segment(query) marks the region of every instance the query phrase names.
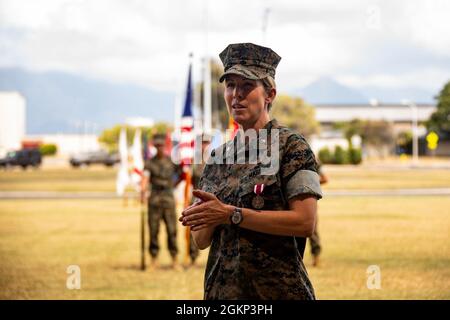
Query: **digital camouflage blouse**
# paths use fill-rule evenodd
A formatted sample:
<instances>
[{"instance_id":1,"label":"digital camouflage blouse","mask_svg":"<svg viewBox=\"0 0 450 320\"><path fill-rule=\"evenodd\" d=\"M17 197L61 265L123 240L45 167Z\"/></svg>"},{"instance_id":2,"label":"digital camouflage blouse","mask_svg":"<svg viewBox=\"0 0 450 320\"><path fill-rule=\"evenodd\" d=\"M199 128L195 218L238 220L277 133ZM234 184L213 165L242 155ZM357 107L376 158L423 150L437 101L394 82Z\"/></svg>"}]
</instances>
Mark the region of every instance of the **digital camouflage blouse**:
<instances>
[{"instance_id":1,"label":"digital camouflage blouse","mask_svg":"<svg viewBox=\"0 0 450 320\"><path fill-rule=\"evenodd\" d=\"M301 257L306 239L292 236L279 236L257 232L231 225L219 225L214 231L205 273L204 286L204 299L315 299L314 291ZM243 155L248 160L252 150L252 143L239 148L236 142L239 135L233 140L212 151L210 159L205 167L200 182L200 189L215 194L223 203L245 208L255 208L253 198L257 196L264 198L260 210L289 210L288 200L296 196L307 194L319 199L322 197L317 170L317 164L314 155L305 139L300 135L285 127L279 125L275 119L264 126L268 133L266 138L257 134L257 148L261 152L260 146L266 143L270 146L274 132L279 135L278 168L270 174L263 173L267 165L261 162L237 164L236 160ZM225 155L230 149L235 163L216 160L218 154ZM255 185L264 185L263 191L256 195ZM303 239L303 243L298 243L299 239ZM269 154L275 155L274 151Z\"/></svg>"}]
</instances>

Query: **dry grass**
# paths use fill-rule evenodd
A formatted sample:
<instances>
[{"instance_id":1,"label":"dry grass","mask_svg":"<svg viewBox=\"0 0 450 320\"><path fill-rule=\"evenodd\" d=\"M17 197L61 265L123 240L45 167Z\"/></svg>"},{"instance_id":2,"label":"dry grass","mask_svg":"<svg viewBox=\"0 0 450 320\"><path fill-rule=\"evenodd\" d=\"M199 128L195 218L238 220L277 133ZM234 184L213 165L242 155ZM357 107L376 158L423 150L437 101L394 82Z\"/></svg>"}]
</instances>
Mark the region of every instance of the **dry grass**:
<instances>
[{"instance_id":1,"label":"dry grass","mask_svg":"<svg viewBox=\"0 0 450 320\"><path fill-rule=\"evenodd\" d=\"M0 299L201 299L203 290L203 273L207 252L202 252L200 259L201 267L178 271L165 268L155 271L139 272L139 207L122 208L120 200L0 200ZM319 227L323 240L322 266L315 269L310 267L310 257L307 251L305 259L318 299L450 299L450 197L330 197L321 201ZM82 290L66 290L66 267L73 264L81 267ZM369 290L366 286L366 270L369 265L378 265L381 269L381 290ZM161 263L166 267L170 262L163 231L161 235ZM183 235L179 232L180 253L185 253Z\"/></svg>"},{"instance_id":2,"label":"dry grass","mask_svg":"<svg viewBox=\"0 0 450 320\"><path fill-rule=\"evenodd\" d=\"M94 166L89 168L76 169L66 168L57 169L45 168L41 170L28 170L24 172L19 169L11 171L0 171L0 191L63 191L67 192L86 191L109 192L115 191L115 183L117 168L107 168L100 166ZM323 170L330 178L330 183L325 186L324 190L359 189L390 189L413 188L437 188L450 187L450 170L440 169L407 169L400 167L396 169L383 169L371 167L331 166L326 165Z\"/></svg>"},{"instance_id":3,"label":"dry grass","mask_svg":"<svg viewBox=\"0 0 450 320\"><path fill-rule=\"evenodd\" d=\"M427 197L380 197L376 198L362 197L331 197L323 201L320 206L319 230L323 239L323 266L317 269L309 269L311 277L316 289L318 298L325 299L450 299L450 207L450 197ZM381 270L381 290L368 290L366 284L366 271L369 265L378 265Z\"/></svg>"},{"instance_id":4,"label":"dry grass","mask_svg":"<svg viewBox=\"0 0 450 320\"><path fill-rule=\"evenodd\" d=\"M17 299L116 299L184 299L201 298L203 269L197 268L184 272L175 272L171 270L165 270L140 272L139 267L140 255L139 244L140 207L123 208L120 201L113 200L99 201L95 200L61 201L0 201L0 258L1 262L0 267L0 298ZM66 290L66 270L69 265L77 265L81 267L82 283L82 290ZM162 246L161 259L163 267L170 263L165 243L161 242ZM180 243L184 240L179 233Z\"/></svg>"},{"instance_id":5,"label":"dry grass","mask_svg":"<svg viewBox=\"0 0 450 320\"><path fill-rule=\"evenodd\" d=\"M426 169L422 168L412 169L404 168L400 167L396 168L360 167L342 166L324 166L324 171L330 178L329 183L325 185L324 190L338 190L347 189L351 190L364 189L370 189L374 190L385 189L398 189L421 188L450 188L450 170L446 169Z\"/></svg>"},{"instance_id":6,"label":"dry grass","mask_svg":"<svg viewBox=\"0 0 450 320\"><path fill-rule=\"evenodd\" d=\"M115 191L115 181L117 172L117 168L109 168L98 166L92 166L94 167L73 169L69 168L41 169L29 169L25 171L18 169L4 171L0 171L0 191L60 191L65 192L88 191L95 191L100 192Z\"/></svg>"}]
</instances>

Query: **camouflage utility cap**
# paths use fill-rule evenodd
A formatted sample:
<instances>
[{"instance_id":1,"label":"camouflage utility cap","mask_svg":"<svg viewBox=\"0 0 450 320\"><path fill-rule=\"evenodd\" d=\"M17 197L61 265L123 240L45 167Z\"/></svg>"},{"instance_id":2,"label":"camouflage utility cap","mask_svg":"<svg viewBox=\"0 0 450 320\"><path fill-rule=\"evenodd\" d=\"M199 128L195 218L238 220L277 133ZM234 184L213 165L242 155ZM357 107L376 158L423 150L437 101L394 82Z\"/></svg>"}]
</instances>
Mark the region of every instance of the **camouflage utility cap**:
<instances>
[{"instance_id":1,"label":"camouflage utility cap","mask_svg":"<svg viewBox=\"0 0 450 320\"><path fill-rule=\"evenodd\" d=\"M250 43L240 43L236 44L230 44L219 55L224 67L224 74L220 77L219 82L223 82L226 76L230 74L236 74L252 80L261 80L270 76L275 79L275 70L281 59L281 57L271 49L266 47L261 46Z\"/></svg>"}]
</instances>

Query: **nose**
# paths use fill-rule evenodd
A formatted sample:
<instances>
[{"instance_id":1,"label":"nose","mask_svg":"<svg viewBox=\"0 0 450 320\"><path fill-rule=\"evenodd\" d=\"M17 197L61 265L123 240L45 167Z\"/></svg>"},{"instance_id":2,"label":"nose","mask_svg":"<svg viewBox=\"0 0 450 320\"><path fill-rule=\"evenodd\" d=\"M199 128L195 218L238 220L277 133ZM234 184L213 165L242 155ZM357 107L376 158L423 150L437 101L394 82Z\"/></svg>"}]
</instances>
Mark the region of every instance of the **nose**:
<instances>
[{"instance_id":1,"label":"nose","mask_svg":"<svg viewBox=\"0 0 450 320\"><path fill-rule=\"evenodd\" d=\"M236 85L233 90L233 98L238 99L236 100L241 100L243 97L243 92L240 86Z\"/></svg>"}]
</instances>

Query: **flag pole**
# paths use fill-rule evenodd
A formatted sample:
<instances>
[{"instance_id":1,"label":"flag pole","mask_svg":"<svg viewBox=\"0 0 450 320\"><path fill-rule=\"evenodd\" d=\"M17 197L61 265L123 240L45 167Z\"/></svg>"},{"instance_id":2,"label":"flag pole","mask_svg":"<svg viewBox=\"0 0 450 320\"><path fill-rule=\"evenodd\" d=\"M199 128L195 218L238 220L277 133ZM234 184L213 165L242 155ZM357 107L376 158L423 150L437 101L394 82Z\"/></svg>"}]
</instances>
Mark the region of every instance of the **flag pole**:
<instances>
[{"instance_id":1,"label":"flag pole","mask_svg":"<svg viewBox=\"0 0 450 320\"><path fill-rule=\"evenodd\" d=\"M140 203L141 209L141 239L140 237L141 243L141 270L145 271L146 270L145 251L145 219L146 215L143 196L141 196L141 205Z\"/></svg>"},{"instance_id":2,"label":"flag pole","mask_svg":"<svg viewBox=\"0 0 450 320\"><path fill-rule=\"evenodd\" d=\"M144 167L142 149L142 137L140 129L136 129L132 150L133 156L133 174L139 175L138 182L134 182L138 185L139 194L140 212L140 245L141 259L140 268L143 272L146 268L145 255L145 219L146 215L144 203L145 181L146 177L144 173Z\"/></svg>"},{"instance_id":3,"label":"flag pole","mask_svg":"<svg viewBox=\"0 0 450 320\"><path fill-rule=\"evenodd\" d=\"M185 180L184 201L184 208L186 208L189 206L191 198L190 197L191 176L191 172L188 168L185 173ZM189 265L190 253L190 227L186 225L185 234L186 248L185 261L185 265Z\"/></svg>"},{"instance_id":4,"label":"flag pole","mask_svg":"<svg viewBox=\"0 0 450 320\"><path fill-rule=\"evenodd\" d=\"M204 1L204 17L205 31L205 52L203 61L204 69L203 80L204 78L203 95L203 121L204 119L203 128L203 133L210 134L212 129L212 114L211 91L211 70L209 53L208 44L209 40L208 11L208 1Z\"/></svg>"},{"instance_id":5,"label":"flag pole","mask_svg":"<svg viewBox=\"0 0 450 320\"><path fill-rule=\"evenodd\" d=\"M210 60L207 54L204 59L204 86L203 93L204 111L203 109L204 114L204 118L203 129L204 133L210 134L212 129L212 114L211 107L212 109L211 102L211 79Z\"/></svg>"}]
</instances>

